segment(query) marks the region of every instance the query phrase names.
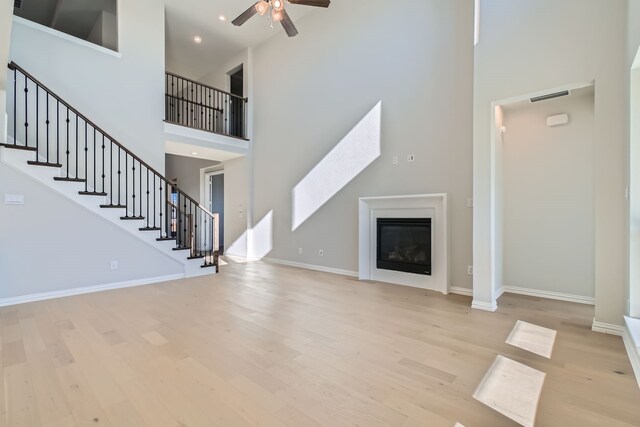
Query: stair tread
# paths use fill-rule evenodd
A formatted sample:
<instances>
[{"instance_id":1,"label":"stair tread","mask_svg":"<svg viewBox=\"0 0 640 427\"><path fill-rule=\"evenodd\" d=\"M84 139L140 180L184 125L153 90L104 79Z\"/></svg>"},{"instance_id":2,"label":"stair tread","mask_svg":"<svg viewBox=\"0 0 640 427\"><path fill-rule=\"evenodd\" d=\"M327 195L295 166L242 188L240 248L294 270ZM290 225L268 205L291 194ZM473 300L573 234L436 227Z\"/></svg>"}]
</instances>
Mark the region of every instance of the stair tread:
<instances>
[{"instance_id":1,"label":"stair tread","mask_svg":"<svg viewBox=\"0 0 640 427\"><path fill-rule=\"evenodd\" d=\"M54 177L53 179L56 181L75 182L81 182L83 183L87 180L85 179L80 178L64 177Z\"/></svg>"},{"instance_id":2,"label":"stair tread","mask_svg":"<svg viewBox=\"0 0 640 427\"><path fill-rule=\"evenodd\" d=\"M159 227L143 227L138 229L140 230L138 231L161 231L161 228Z\"/></svg>"},{"instance_id":3,"label":"stair tread","mask_svg":"<svg viewBox=\"0 0 640 427\"><path fill-rule=\"evenodd\" d=\"M14 149L24 150L31 151L37 151L37 147L33 147L18 145L4 143L0 143L0 146L3 147Z\"/></svg>"},{"instance_id":4,"label":"stair tread","mask_svg":"<svg viewBox=\"0 0 640 427\"><path fill-rule=\"evenodd\" d=\"M175 236L174 238L170 237L163 237L155 239L158 241L172 241L176 240Z\"/></svg>"},{"instance_id":5,"label":"stair tread","mask_svg":"<svg viewBox=\"0 0 640 427\"><path fill-rule=\"evenodd\" d=\"M190 250L192 248L188 247L177 247L172 249L174 251Z\"/></svg>"},{"instance_id":6,"label":"stair tread","mask_svg":"<svg viewBox=\"0 0 640 427\"><path fill-rule=\"evenodd\" d=\"M108 205L104 204L106 205L100 205L100 208L125 208L128 206L124 205Z\"/></svg>"},{"instance_id":7,"label":"stair tread","mask_svg":"<svg viewBox=\"0 0 640 427\"><path fill-rule=\"evenodd\" d=\"M145 218L146 217L138 216L126 216L119 218L122 220L144 220Z\"/></svg>"},{"instance_id":8,"label":"stair tread","mask_svg":"<svg viewBox=\"0 0 640 427\"><path fill-rule=\"evenodd\" d=\"M42 162L38 161L28 161L26 162L30 165L37 166L52 167L61 168L62 166L62 164L58 163Z\"/></svg>"},{"instance_id":9,"label":"stair tread","mask_svg":"<svg viewBox=\"0 0 640 427\"><path fill-rule=\"evenodd\" d=\"M202 268L217 267L217 264L210 263L212 264L204 264L200 267Z\"/></svg>"},{"instance_id":10,"label":"stair tread","mask_svg":"<svg viewBox=\"0 0 640 427\"><path fill-rule=\"evenodd\" d=\"M81 195L96 196L106 196L109 195L105 192L94 192L84 191L80 191L77 193Z\"/></svg>"}]
</instances>

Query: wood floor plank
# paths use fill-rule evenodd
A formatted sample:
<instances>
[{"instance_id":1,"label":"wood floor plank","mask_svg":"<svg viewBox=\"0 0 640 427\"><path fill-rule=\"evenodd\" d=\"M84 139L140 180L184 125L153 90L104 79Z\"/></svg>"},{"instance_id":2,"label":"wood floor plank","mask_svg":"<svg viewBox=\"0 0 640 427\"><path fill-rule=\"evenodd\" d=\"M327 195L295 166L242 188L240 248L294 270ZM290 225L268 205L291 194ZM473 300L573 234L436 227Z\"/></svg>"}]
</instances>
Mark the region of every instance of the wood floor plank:
<instances>
[{"instance_id":1,"label":"wood floor plank","mask_svg":"<svg viewBox=\"0 0 640 427\"><path fill-rule=\"evenodd\" d=\"M594 307L522 296L504 295L495 314L470 309L470 298L381 283L257 262L240 264L231 261L216 275L0 308L0 372L5 383L0 392L0 426L56 426L246 427L261 426L288 427L384 427L453 426L457 422L470 427L508 427L514 423L471 397L490 365L499 354L547 374L536 418L537 425L640 426L640 393L621 339L590 331ZM551 360L504 343L518 319L558 331Z\"/></svg>"}]
</instances>

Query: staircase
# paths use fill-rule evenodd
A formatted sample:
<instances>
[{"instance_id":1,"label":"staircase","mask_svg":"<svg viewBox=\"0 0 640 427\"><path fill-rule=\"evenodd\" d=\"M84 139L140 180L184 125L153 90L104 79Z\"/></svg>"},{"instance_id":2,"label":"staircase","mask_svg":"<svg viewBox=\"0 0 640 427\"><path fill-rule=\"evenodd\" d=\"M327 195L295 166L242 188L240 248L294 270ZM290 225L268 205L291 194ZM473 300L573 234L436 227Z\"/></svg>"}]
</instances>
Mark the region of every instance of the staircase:
<instances>
[{"instance_id":1,"label":"staircase","mask_svg":"<svg viewBox=\"0 0 640 427\"><path fill-rule=\"evenodd\" d=\"M166 252L184 264L186 278L218 271L218 218L154 169L58 96L25 70L13 62L9 64L10 76L7 89L8 142L0 144L3 162L23 172L106 219L117 224L155 248Z\"/></svg>"}]
</instances>

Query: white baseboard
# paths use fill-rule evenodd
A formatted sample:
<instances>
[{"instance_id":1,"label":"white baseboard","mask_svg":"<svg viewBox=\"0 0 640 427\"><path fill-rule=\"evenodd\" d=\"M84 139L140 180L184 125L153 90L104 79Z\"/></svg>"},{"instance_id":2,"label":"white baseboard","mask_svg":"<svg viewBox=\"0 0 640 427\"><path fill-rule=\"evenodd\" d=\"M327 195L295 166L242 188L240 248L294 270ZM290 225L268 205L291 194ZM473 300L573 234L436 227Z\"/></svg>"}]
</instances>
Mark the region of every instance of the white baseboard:
<instances>
[{"instance_id":1,"label":"white baseboard","mask_svg":"<svg viewBox=\"0 0 640 427\"><path fill-rule=\"evenodd\" d=\"M493 312L497 310L497 306L496 302L490 303L473 300L472 303L472 309L475 309L485 311Z\"/></svg>"},{"instance_id":2,"label":"white baseboard","mask_svg":"<svg viewBox=\"0 0 640 427\"><path fill-rule=\"evenodd\" d=\"M358 272L346 270L332 268L323 266L301 263L290 261L271 258L263 258L262 261L288 266L302 268L310 270L325 272L330 273L352 277L359 277Z\"/></svg>"},{"instance_id":3,"label":"white baseboard","mask_svg":"<svg viewBox=\"0 0 640 427\"><path fill-rule=\"evenodd\" d=\"M141 279L84 287L26 295L0 299L0 307L8 306L58 298L117 289L139 286L181 279L186 276L183 274L170 275Z\"/></svg>"},{"instance_id":4,"label":"white baseboard","mask_svg":"<svg viewBox=\"0 0 640 427\"><path fill-rule=\"evenodd\" d=\"M499 294L500 296L502 292L523 295L536 297L557 300L577 303L589 305L595 305L595 298L591 297L582 296L548 291L533 289L510 286L504 286Z\"/></svg>"},{"instance_id":5,"label":"white baseboard","mask_svg":"<svg viewBox=\"0 0 640 427\"><path fill-rule=\"evenodd\" d=\"M619 336L623 336L625 328L623 326L599 322L594 319L592 326L593 331L607 334Z\"/></svg>"},{"instance_id":6,"label":"white baseboard","mask_svg":"<svg viewBox=\"0 0 640 427\"><path fill-rule=\"evenodd\" d=\"M468 288L454 287L450 287L449 289L449 293L460 295L469 296L473 296L473 290Z\"/></svg>"},{"instance_id":7,"label":"white baseboard","mask_svg":"<svg viewBox=\"0 0 640 427\"><path fill-rule=\"evenodd\" d=\"M631 326L630 321L632 320L626 317L625 318L625 326L623 336L623 341L631 363L633 370L635 374L638 385L640 388L640 343L634 342L633 336L630 328Z\"/></svg>"}]
</instances>

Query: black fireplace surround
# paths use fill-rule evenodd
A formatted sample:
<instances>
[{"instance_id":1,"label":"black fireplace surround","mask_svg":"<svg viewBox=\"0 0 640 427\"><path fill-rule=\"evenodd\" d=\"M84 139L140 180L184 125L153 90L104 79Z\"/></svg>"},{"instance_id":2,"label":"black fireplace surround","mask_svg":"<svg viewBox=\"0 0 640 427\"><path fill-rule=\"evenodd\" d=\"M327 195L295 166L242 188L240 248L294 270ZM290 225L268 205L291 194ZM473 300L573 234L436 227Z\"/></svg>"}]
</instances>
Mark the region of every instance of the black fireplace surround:
<instances>
[{"instance_id":1,"label":"black fireplace surround","mask_svg":"<svg viewBox=\"0 0 640 427\"><path fill-rule=\"evenodd\" d=\"M425 275L431 275L431 218L377 218L377 268Z\"/></svg>"}]
</instances>

